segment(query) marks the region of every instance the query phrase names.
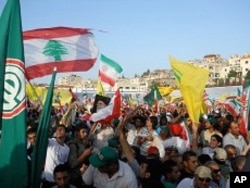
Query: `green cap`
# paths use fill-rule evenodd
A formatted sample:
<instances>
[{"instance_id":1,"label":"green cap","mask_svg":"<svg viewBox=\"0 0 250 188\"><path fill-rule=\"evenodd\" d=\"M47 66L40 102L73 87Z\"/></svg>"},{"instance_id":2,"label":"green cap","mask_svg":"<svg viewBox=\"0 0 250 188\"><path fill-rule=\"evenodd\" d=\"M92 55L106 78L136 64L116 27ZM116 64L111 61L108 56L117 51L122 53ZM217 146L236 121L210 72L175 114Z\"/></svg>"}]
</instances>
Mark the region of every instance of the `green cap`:
<instances>
[{"instance_id":1,"label":"green cap","mask_svg":"<svg viewBox=\"0 0 250 188\"><path fill-rule=\"evenodd\" d=\"M118 148L120 146L119 141L119 140L115 138L112 138L108 140L108 146L115 148Z\"/></svg>"},{"instance_id":2,"label":"green cap","mask_svg":"<svg viewBox=\"0 0 250 188\"><path fill-rule=\"evenodd\" d=\"M206 120L209 122L211 123L209 124L215 125L217 122L216 118L212 117L211 117Z\"/></svg>"},{"instance_id":3,"label":"green cap","mask_svg":"<svg viewBox=\"0 0 250 188\"><path fill-rule=\"evenodd\" d=\"M106 147L102 147L97 153L91 155L91 157L89 159L91 165L97 168L104 166L112 162L114 162L118 160L118 154L112 147L104 146Z\"/></svg>"}]
</instances>

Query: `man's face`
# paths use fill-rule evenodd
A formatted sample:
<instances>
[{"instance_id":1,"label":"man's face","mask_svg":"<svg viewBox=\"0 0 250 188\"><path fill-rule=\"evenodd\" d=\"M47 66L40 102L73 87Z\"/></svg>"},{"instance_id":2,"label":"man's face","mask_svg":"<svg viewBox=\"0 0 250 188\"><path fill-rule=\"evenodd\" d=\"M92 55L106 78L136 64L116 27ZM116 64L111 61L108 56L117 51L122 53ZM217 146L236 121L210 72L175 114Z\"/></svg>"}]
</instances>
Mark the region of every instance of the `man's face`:
<instances>
[{"instance_id":1,"label":"man's face","mask_svg":"<svg viewBox=\"0 0 250 188\"><path fill-rule=\"evenodd\" d=\"M192 173L194 173L196 169L198 166L198 160L196 156L190 156L188 161L183 161L184 167L185 169Z\"/></svg>"},{"instance_id":2,"label":"man's face","mask_svg":"<svg viewBox=\"0 0 250 188\"><path fill-rule=\"evenodd\" d=\"M135 126L138 127L142 127L143 125L142 121L138 118L136 119L135 120Z\"/></svg>"},{"instance_id":3,"label":"man's face","mask_svg":"<svg viewBox=\"0 0 250 188\"><path fill-rule=\"evenodd\" d=\"M208 188L209 186L209 184L211 180L208 178L201 178L197 175L195 175L195 186L193 187L202 188Z\"/></svg>"},{"instance_id":4,"label":"man's face","mask_svg":"<svg viewBox=\"0 0 250 188\"><path fill-rule=\"evenodd\" d=\"M170 174L170 178L173 182L177 182L179 179L181 174L180 173L178 166L174 166L171 173Z\"/></svg>"},{"instance_id":5,"label":"man's face","mask_svg":"<svg viewBox=\"0 0 250 188\"><path fill-rule=\"evenodd\" d=\"M69 184L69 175L67 171L63 171L65 172L57 172L54 177L54 179L56 183L58 188L67 188Z\"/></svg>"},{"instance_id":6,"label":"man's face","mask_svg":"<svg viewBox=\"0 0 250 188\"><path fill-rule=\"evenodd\" d=\"M29 143L33 146L35 145L36 137L36 133L31 133L27 135Z\"/></svg>"},{"instance_id":7,"label":"man's face","mask_svg":"<svg viewBox=\"0 0 250 188\"><path fill-rule=\"evenodd\" d=\"M239 136L240 132L239 126L238 123L232 122L230 128L229 129L230 133L236 136Z\"/></svg>"},{"instance_id":8,"label":"man's face","mask_svg":"<svg viewBox=\"0 0 250 188\"><path fill-rule=\"evenodd\" d=\"M217 141L215 137L211 137L209 145L211 148L215 148L220 146L218 141Z\"/></svg>"},{"instance_id":9,"label":"man's face","mask_svg":"<svg viewBox=\"0 0 250 188\"><path fill-rule=\"evenodd\" d=\"M56 137L59 138L64 138L66 136L66 132L65 128L61 127L58 127L56 130Z\"/></svg>"},{"instance_id":10,"label":"man's face","mask_svg":"<svg viewBox=\"0 0 250 188\"><path fill-rule=\"evenodd\" d=\"M98 101L96 107L97 105L97 112L107 106L106 105L103 101Z\"/></svg>"},{"instance_id":11,"label":"man's face","mask_svg":"<svg viewBox=\"0 0 250 188\"><path fill-rule=\"evenodd\" d=\"M225 152L227 152L228 160L231 161L236 158L237 154L237 150L234 148L230 148Z\"/></svg>"},{"instance_id":12,"label":"man's face","mask_svg":"<svg viewBox=\"0 0 250 188\"><path fill-rule=\"evenodd\" d=\"M88 136L87 130L85 129L81 129L79 132L80 139L83 140Z\"/></svg>"},{"instance_id":13,"label":"man's face","mask_svg":"<svg viewBox=\"0 0 250 188\"><path fill-rule=\"evenodd\" d=\"M218 164L212 164L208 166L210 167L208 168L210 168L212 172L211 173L213 180L219 182L221 178L221 170Z\"/></svg>"},{"instance_id":14,"label":"man's face","mask_svg":"<svg viewBox=\"0 0 250 188\"><path fill-rule=\"evenodd\" d=\"M98 168L98 169L101 173L105 173L109 174L112 170L111 169L111 164L107 165L109 164L105 165L101 167Z\"/></svg>"}]
</instances>

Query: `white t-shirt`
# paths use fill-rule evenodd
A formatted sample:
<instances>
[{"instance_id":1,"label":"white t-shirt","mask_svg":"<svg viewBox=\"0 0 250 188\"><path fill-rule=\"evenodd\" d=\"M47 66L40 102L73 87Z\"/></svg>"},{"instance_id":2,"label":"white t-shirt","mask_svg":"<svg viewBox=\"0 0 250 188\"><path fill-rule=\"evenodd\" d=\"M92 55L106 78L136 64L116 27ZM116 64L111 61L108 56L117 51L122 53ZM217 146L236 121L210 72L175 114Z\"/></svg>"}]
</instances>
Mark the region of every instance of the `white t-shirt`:
<instances>
[{"instance_id":1,"label":"white t-shirt","mask_svg":"<svg viewBox=\"0 0 250 188\"><path fill-rule=\"evenodd\" d=\"M90 165L86 171L82 176L82 178L85 184L90 185L93 183L93 186L97 188L138 188L138 185L136 177L134 173L129 165L121 161L119 161L119 169L110 179L106 173L102 173L96 168L91 165Z\"/></svg>"},{"instance_id":2,"label":"white t-shirt","mask_svg":"<svg viewBox=\"0 0 250 188\"><path fill-rule=\"evenodd\" d=\"M62 145L61 145L57 142L55 138L51 138L48 140L48 144L46 157L45 166L42 177L46 180L52 182L54 182L53 172L55 167L60 164L66 163L68 161L69 151L70 151L68 146L66 144Z\"/></svg>"}]
</instances>

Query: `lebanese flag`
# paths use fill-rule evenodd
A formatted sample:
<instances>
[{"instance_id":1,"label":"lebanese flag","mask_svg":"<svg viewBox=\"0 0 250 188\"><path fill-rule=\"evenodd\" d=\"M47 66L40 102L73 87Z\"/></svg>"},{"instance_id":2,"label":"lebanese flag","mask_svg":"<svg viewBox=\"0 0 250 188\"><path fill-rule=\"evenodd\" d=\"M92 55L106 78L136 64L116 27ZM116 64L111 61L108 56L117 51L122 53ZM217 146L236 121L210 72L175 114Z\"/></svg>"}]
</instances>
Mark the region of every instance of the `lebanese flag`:
<instances>
[{"instance_id":1,"label":"lebanese flag","mask_svg":"<svg viewBox=\"0 0 250 188\"><path fill-rule=\"evenodd\" d=\"M98 56L98 49L93 40L93 36L91 32L87 29L81 28L57 27L51 28L44 28L32 30L27 31L23 32L24 47L25 55L26 75L28 80L51 74L53 71L54 67L57 67L57 72L62 72L87 71L92 68Z\"/></svg>"},{"instance_id":2,"label":"lebanese flag","mask_svg":"<svg viewBox=\"0 0 250 188\"><path fill-rule=\"evenodd\" d=\"M103 123L107 123L111 122L114 118L116 118L120 116L121 102L121 95L119 89L115 92L115 93L108 106L107 106L96 113L93 113L90 118L89 120L94 121L92 122L97 122L102 121Z\"/></svg>"},{"instance_id":3,"label":"lebanese flag","mask_svg":"<svg viewBox=\"0 0 250 188\"><path fill-rule=\"evenodd\" d=\"M100 61L99 78L100 76L101 81L102 81L108 84L113 87L114 86L116 81L119 76L119 75L123 70L121 66L119 64L112 60L108 58L101 54Z\"/></svg>"}]
</instances>

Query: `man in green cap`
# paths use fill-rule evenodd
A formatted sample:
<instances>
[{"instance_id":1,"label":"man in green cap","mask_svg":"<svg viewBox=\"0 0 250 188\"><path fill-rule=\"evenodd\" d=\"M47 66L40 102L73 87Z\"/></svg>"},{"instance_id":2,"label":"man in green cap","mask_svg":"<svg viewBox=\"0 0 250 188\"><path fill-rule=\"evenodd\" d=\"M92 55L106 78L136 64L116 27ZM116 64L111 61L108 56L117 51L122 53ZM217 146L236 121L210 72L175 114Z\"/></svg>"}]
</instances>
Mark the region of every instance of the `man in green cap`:
<instances>
[{"instance_id":1,"label":"man in green cap","mask_svg":"<svg viewBox=\"0 0 250 188\"><path fill-rule=\"evenodd\" d=\"M118 154L112 147L106 146L100 149L97 153L92 154L90 158L89 157L90 165L87 170L83 173L82 177L83 181L86 185L92 185L97 188L117 188L115 187L124 188L136 188L138 187L138 183L136 177L134 173L129 165L123 162L118 159Z\"/></svg>"}]
</instances>

